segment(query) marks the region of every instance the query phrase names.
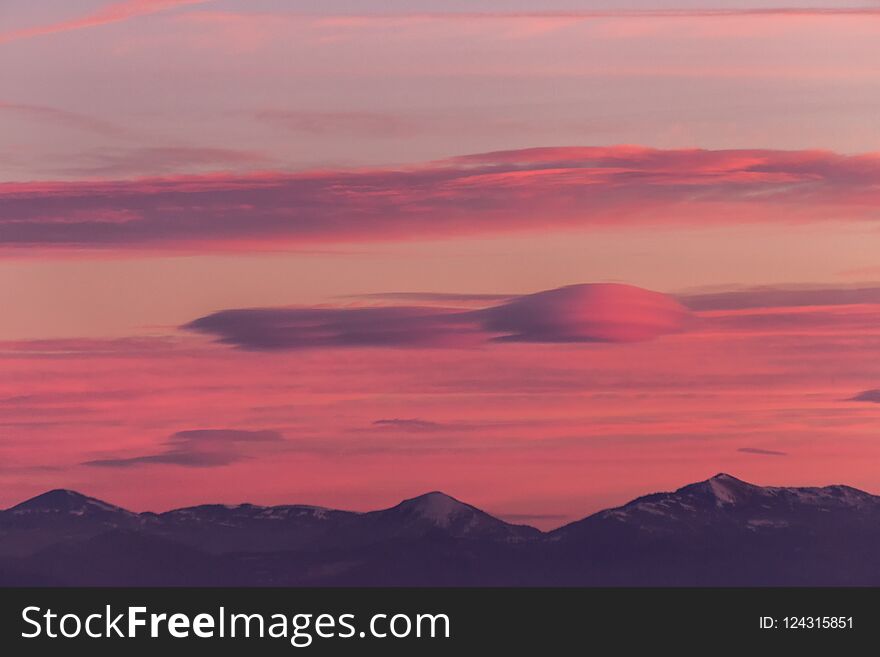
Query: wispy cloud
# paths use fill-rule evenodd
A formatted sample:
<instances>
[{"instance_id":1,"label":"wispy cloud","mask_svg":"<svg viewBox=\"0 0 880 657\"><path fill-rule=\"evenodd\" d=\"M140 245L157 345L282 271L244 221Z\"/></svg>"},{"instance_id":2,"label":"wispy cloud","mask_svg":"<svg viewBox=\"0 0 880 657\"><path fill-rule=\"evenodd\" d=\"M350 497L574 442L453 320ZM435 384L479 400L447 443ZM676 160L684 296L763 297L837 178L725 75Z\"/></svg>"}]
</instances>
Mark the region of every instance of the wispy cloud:
<instances>
[{"instance_id":1,"label":"wispy cloud","mask_svg":"<svg viewBox=\"0 0 880 657\"><path fill-rule=\"evenodd\" d=\"M81 163L63 168L60 172L67 175L103 177L125 175L140 176L146 171L153 175L157 175L202 169L215 171L249 169L266 165L270 162L269 158L258 152L221 148L189 146L155 146L124 149L102 149L84 153L80 157Z\"/></svg>"},{"instance_id":2,"label":"wispy cloud","mask_svg":"<svg viewBox=\"0 0 880 657\"><path fill-rule=\"evenodd\" d=\"M172 250L251 249L260 244L278 246L324 242L405 239L568 228L584 229L628 225L706 225L708 216L713 224L819 222L846 217L855 222L880 220L880 154L840 155L823 151L709 150L660 150L638 147L532 148L468 156L409 168L240 175L221 174L107 182L9 183L0 186L0 247L126 248Z\"/></svg>"},{"instance_id":3,"label":"wispy cloud","mask_svg":"<svg viewBox=\"0 0 880 657\"><path fill-rule=\"evenodd\" d=\"M389 418L376 420L372 424L373 427L379 429L388 429L400 431L406 433L424 433L458 431L465 431L477 429L478 425L463 423L458 423L440 422L425 420L417 418Z\"/></svg>"},{"instance_id":4,"label":"wispy cloud","mask_svg":"<svg viewBox=\"0 0 880 657\"><path fill-rule=\"evenodd\" d=\"M415 292L380 292L345 296L344 298L374 300L408 301L423 304L460 304L485 306L491 303L496 303L508 300L518 295L510 294L468 293Z\"/></svg>"},{"instance_id":5,"label":"wispy cloud","mask_svg":"<svg viewBox=\"0 0 880 657\"><path fill-rule=\"evenodd\" d=\"M188 5L200 4L212 0L129 0L107 4L91 13L64 21L8 31L0 34L0 43L95 27L115 23L158 12Z\"/></svg>"},{"instance_id":6,"label":"wispy cloud","mask_svg":"<svg viewBox=\"0 0 880 657\"><path fill-rule=\"evenodd\" d=\"M162 464L196 468L224 466L250 458L267 444L280 443L285 439L278 433L273 431L249 431L225 429L183 431L173 434L165 443L161 451L155 453L130 457L102 459L87 461L82 465L112 468L125 468L144 465Z\"/></svg>"},{"instance_id":7,"label":"wispy cloud","mask_svg":"<svg viewBox=\"0 0 880 657\"><path fill-rule=\"evenodd\" d=\"M115 137L126 136L130 134L129 129L113 123L75 112L41 105L4 101L0 101L0 113L7 113L20 116L63 125L71 128L109 137Z\"/></svg>"},{"instance_id":8,"label":"wispy cloud","mask_svg":"<svg viewBox=\"0 0 880 657\"><path fill-rule=\"evenodd\" d=\"M678 299L690 309L700 311L729 310L760 308L772 308L845 305L854 304L880 304L880 286L865 287L805 286L792 287L778 286L764 286L721 291L678 295Z\"/></svg>"},{"instance_id":9,"label":"wispy cloud","mask_svg":"<svg viewBox=\"0 0 880 657\"><path fill-rule=\"evenodd\" d=\"M380 419L373 422L373 425L379 427L386 427L401 428L405 430L428 431L440 429L444 426L440 423L413 418L405 419L395 418L389 419Z\"/></svg>"},{"instance_id":10,"label":"wispy cloud","mask_svg":"<svg viewBox=\"0 0 880 657\"><path fill-rule=\"evenodd\" d=\"M773 456L788 456L787 452L757 448L744 447L737 449L738 452L756 455Z\"/></svg>"},{"instance_id":11,"label":"wispy cloud","mask_svg":"<svg viewBox=\"0 0 880 657\"><path fill-rule=\"evenodd\" d=\"M367 7L362 11L342 11L325 2L313 10L270 12L246 12L214 11L183 15L181 19L197 21L231 22L239 18L261 19L298 18L316 21L325 26L349 28L392 22L395 26L432 21L462 22L483 20L490 21L502 20L536 24L535 33L540 33L548 20L553 25L562 25L593 19L671 19L683 18L794 17L867 16L880 15L880 8L873 6L778 6L647 8L548 9L531 11L523 10L458 10L453 8L432 10L415 6L406 11L384 10L380 7L372 9Z\"/></svg>"},{"instance_id":12,"label":"wispy cloud","mask_svg":"<svg viewBox=\"0 0 880 657\"><path fill-rule=\"evenodd\" d=\"M841 15L867 15L880 14L880 8L867 6L834 6L820 7L769 6L765 7L731 7L628 9L606 9L563 11L495 11L473 12L463 11L429 12L363 14L351 15L366 19L399 16L430 17L441 19L454 19L501 18L521 19L540 18L641 18L645 17L664 18L691 17L760 16L818 16Z\"/></svg>"}]
</instances>

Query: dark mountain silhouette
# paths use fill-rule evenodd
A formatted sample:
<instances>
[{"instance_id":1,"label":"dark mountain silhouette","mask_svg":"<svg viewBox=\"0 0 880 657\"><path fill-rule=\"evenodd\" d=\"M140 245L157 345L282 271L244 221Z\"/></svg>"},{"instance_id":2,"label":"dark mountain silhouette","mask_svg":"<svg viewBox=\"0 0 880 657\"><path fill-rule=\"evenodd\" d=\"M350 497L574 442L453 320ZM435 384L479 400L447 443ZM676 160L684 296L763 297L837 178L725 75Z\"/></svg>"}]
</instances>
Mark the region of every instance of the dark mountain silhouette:
<instances>
[{"instance_id":1,"label":"dark mountain silhouette","mask_svg":"<svg viewBox=\"0 0 880 657\"><path fill-rule=\"evenodd\" d=\"M602 585L870 585L880 583L880 498L844 485L815 488L760 487L745 482L723 473L704 481L671 492L643 496L621 507L603 511L553 531L547 536L562 570L551 574L557 584L562 581Z\"/></svg>"},{"instance_id":2,"label":"dark mountain silhouette","mask_svg":"<svg viewBox=\"0 0 880 657\"><path fill-rule=\"evenodd\" d=\"M509 524L441 492L435 491L404 501L392 508L363 514L364 521L370 524L386 538L416 538L428 535L439 535L464 539L516 542L537 538L542 533L533 527Z\"/></svg>"},{"instance_id":3,"label":"dark mountain silhouette","mask_svg":"<svg viewBox=\"0 0 880 657\"><path fill-rule=\"evenodd\" d=\"M651 494L546 533L527 526L510 524L440 492L432 492L379 511L359 513L308 506L203 505L160 513L136 513L69 490L53 490L0 513L0 585L234 585L279 586L403 585L550 586L880 585L880 498L844 485L819 488L761 487L721 474L669 493Z\"/></svg>"},{"instance_id":4,"label":"dark mountain silhouette","mask_svg":"<svg viewBox=\"0 0 880 657\"><path fill-rule=\"evenodd\" d=\"M244 504L236 506L206 505L175 510L157 515L154 533L215 554L224 554L232 552L252 552L259 553L303 549L318 545L327 546L343 541L357 539L357 533L352 531L361 514L301 505L266 507Z\"/></svg>"},{"instance_id":5,"label":"dark mountain silhouette","mask_svg":"<svg viewBox=\"0 0 880 657\"><path fill-rule=\"evenodd\" d=\"M147 514L140 515L73 491L59 489L44 493L0 513L0 556L24 556L63 541L84 540L111 530L125 528L136 529L147 522Z\"/></svg>"}]
</instances>

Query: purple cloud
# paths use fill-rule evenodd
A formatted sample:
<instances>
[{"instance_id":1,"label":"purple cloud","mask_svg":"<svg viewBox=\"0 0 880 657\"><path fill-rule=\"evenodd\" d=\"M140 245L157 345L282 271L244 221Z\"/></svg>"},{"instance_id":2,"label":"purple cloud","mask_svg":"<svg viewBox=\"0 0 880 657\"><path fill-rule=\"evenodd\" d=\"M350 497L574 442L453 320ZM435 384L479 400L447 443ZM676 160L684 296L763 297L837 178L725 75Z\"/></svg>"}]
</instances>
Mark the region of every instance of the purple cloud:
<instances>
[{"instance_id":1,"label":"purple cloud","mask_svg":"<svg viewBox=\"0 0 880 657\"><path fill-rule=\"evenodd\" d=\"M863 391L852 397L847 401L857 401L875 403L880 404L880 389L872 389Z\"/></svg>"},{"instance_id":2,"label":"purple cloud","mask_svg":"<svg viewBox=\"0 0 880 657\"><path fill-rule=\"evenodd\" d=\"M370 308L268 308L225 310L198 319L182 327L189 330L216 335L221 342L253 350L270 350L324 347L403 347L452 346L474 341L474 336L480 332L470 313L438 308L402 307L377 307Z\"/></svg>"},{"instance_id":3,"label":"purple cloud","mask_svg":"<svg viewBox=\"0 0 880 657\"><path fill-rule=\"evenodd\" d=\"M632 286L619 284L582 284L521 296L492 307L474 310L427 307L307 308L265 308L225 310L197 319L182 328L216 336L220 342L251 350L277 350L331 347L422 347L465 346L494 341L519 342L629 342L646 340L680 330L687 320L688 312L671 297Z\"/></svg>"},{"instance_id":4,"label":"purple cloud","mask_svg":"<svg viewBox=\"0 0 880 657\"><path fill-rule=\"evenodd\" d=\"M162 464L198 468L224 466L250 458L253 451L269 444L283 442L283 438L279 433L272 431L250 431L226 429L183 430L174 434L163 444L164 449L157 453L131 457L103 459L87 461L82 465L113 468L123 468L155 464Z\"/></svg>"},{"instance_id":5,"label":"purple cloud","mask_svg":"<svg viewBox=\"0 0 880 657\"><path fill-rule=\"evenodd\" d=\"M390 419L380 419L373 422L373 425L379 427L390 427L397 428L409 431L432 431L444 428L445 425L435 422L413 418L409 419L392 418Z\"/></svg>"},{"instance_id":6,"label":"purple cloud","mask_svg":"<svg viewBox=\"0 0 880 657\"><path fill-rule=\"evenodd\" d=\"M745 151L659 150L637 147L533 148L477 155L403 168L289 173L186 175L144 180L12 183L0 185L0 247L52 246L70 248L149 248L169 250L250 249L259 244L288 245L366 240L420 238L560 228L644 224L705 225L708 216L715 224L770 221L782 222L819 221L844 214L854 220L875 221L880 217L880 155L841 155L818 151ZM199 162L218 158L216 152L199 155Z\"/></svg>"},{"instance_id":7,"label":"purple cloud","mask_svg":"<svg viewBox=\"0 0 880 657\"><path fill-rule=\"evenodd\" d=\"M679 331L685 324L688 312L670 296L629 285L617 284L588 284L568 286L519 297L507 303L480 311L487 331L504 334L494 338L499 341L528 342L633 342L648 340L664 334Z\"/></svg>"},{"instance_id":8,"label":"purple cloud","mask_svg":"<svg viewBox=\"0 0 880 657\"><path fill-rule=\"evenodd\" d=\"M770 308L861 304L880 304L880 287L777 287L767 286L706 293L683 294L677 297L682 304L694 311L733 310L756 308Z\"/></svg>"},{"instance_id":9,"label":"purple cloud","mask_svg":"<svg viewBox=\"0 0 880 657\"><path fill-rule=\"evenodd\" d=\"M731 331L744 334L748 332L765 332L813 335L835 331L845 330L867 334L874 331L880 318L880 308L872 305L864 305L837 311L830 307L823 307L800 309L793 308L788 311L781 311L775 308L759 309L741 314L733 313L716 316L704 316L699 318L698 323L701 328L712 331Z\"/></svg>"},{"instance_id":10,"label":"purple cloud","mask_svg":"<svg viewBox=\"0 0 880 657\"><path fill-rule=\"evenodd\" d=\"M738 452L757 455L776 456L788 456L787 452L757 448L744 447L737 450Z\"/></svg>"}]
</instances>

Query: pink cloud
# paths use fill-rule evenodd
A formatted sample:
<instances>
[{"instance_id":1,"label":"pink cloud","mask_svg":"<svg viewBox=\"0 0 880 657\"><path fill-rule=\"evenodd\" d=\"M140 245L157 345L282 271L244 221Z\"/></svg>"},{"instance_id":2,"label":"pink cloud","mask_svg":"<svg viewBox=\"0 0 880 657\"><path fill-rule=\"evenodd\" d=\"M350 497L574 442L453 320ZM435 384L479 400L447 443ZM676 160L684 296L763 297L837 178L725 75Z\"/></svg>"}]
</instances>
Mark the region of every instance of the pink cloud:
<instances>
[{"instance_id":1,"label":"pink cloud","mask_svg":"<svg viewBox=\"0 0 880 657\"><path fill-rule=\"evenodd\" d=\"M0 43L70 31L89 28L123 21L133 18L183 6L203 3L211 0L128 0L109 4L92 13L69 20L40 26L31 27L0 33Z\"/></svg>"},{"instance_id":2,"label":"pink cloud","mask_svg":"<svg viewBox=\"0 0 880 657\"><path fill-rule=\"evenodd\" d=\"M739 36L779 36L781 29L824 28L830 20L837 18L850 23L849 29L859 29L858 23L880 15L880 8L868 6L854 7L771 7L652 9L610 9L562 11L427 11L414 8L410 11L331 13L284 11L264 12L199 11L182 14L178 20L195 25L216 27L216 47L240 43L252 48L268 40L283 39L292 26L303 28L302 34L317 44L336 44L370 35L384 35L391 39L432 38L450 28L469 37L477 35L504 40L554 38L564 30L581 26L591 30L594 36L606 39L632 39L661 34L670 29L677 32L683 24L687 24L688 39ZM751 69L752 76L761 72Z\"/></svg>"},{"instance_id":3,"label":"pink cloud","mask_svg":"<svg viewBox=\"0 0 880 657\"><path fill-rule=\"evenodd\" d=\"M841 155L825 151L729 150L663 150L623 145L619 147L543 148L473 155L406 168L290 173L221 174L110 181L51 183L8 183L0 186L0 246L179 250L188 251L251 249L260 245L277 247L326 242L408 239L555 229L584 229L630 225L716 225L765 222L790 223L838 220L875 221L880 217L880 154Z\"/></svg>"},{"instance_id":4,"label":"pink cloud","mask_svg":"<svg viewBox=\"0 0 880 657\"><path fill-rule=\"evenodd\" d=\"M880 286L852 286L846 287L824 286L801 286L793 287L765 286L713 292L697 293L679 295L679 299L688 309L700 311L725 310L737 310L753 308L772 308L814 306L827 306L861 304L880 304Z\"/></svg>"},{"instance_id":5,"label":"pink cloud","mask_svg":"<svg viewBox=\"0 0 880 657\"><path fill-rule=\"evenodd\" d=\"M768 308L752 308L721 311L709 311L700 314L701 331L718 331L729 334L742 335L748 334L759 335L801 335L813 337L822 336L846 335L856 331L867 337L880 335L880 304L868 304L782 307Z\"/></svg>"},{"instance_id":6,"label":"pink cloud","mask_svg":"<svg viewBox=\"0 0 880 657\"><path fill-rule=\"evenodd\" d=\"M337 18L341 22L363 20L380 20L389 16L410 16L414 18L454 19L471 20L481 18L496 19L500 18L523 19L552 19L627 18L640 18L722 17L737 16L830 16L837 15L848 16L871 15L880 13L880 9L873 7L852 7L762 7L722 8L627 9L618 10L608 9L574 11L494 12L436 12L432 13L418 12L403 14L354 15Z\"/></svg>"},{"instance_id":7,"label":"pink cloud","mask_svg":"<svg viewBox=\"0 0 880 657\"><path fill-rule=\"evenodd\" d=\"M688 320L688 311L671 297L632 286L619 284L580 284L518 297L495 306L474 310L427 307L299 308L266 308L225 310L195 320L183 328L219 337L221 342L252 350L284 350L329 347L426 347L471 346L489 341L558 343L596 342L619 343L644 341L681 330Z\"/></svg>"},{"instance_id":8,"label":"pink cloud","mask_svg":"<svg viewBox=\"0 0 880 657\"><path fill-rule=\"evenodd\" d=\"M267 430L253 431L226 429L201 429L176 432L165 443L162 450L156 453L136 456L99 459L88 461L82 465L102 467L123 468L154 464L173 465L198 468L225 466L251 457L254 453L264 452L267 445L271 447L275 444L283 442L284 438L279 433Z\"/></svg>"},{"instance_id":9,"label":"pink cloud","mask_svg":"<svg viewBox=\"0 0 880 657\"><path fill-rule=\"evenodd\" d=\"M311 21L319 27L348 28L354 29L376 25L403 27L437 21L461 22L486 21L504 21L525 23L535 26L524 33L542 34L555 28L593 19L674 19L685 18L790 17L871 16L880 14L880 8L868 6L791 7L755 7L643 9L625 9L506 11L428 11L415 8L411 11L386 11L338 13L296 12L292 11L272 12L242 12L206 11L181 15L181 20L233 23L240 20L269 21L285 18L299 18Z\"/></svg>"},{"instance_id":10,"label":"pink cloud","mask_svg":"<svg viewBox=\"0 0 880 657\"><path fill-rule=\"evenodd\" d=\"M637 342L680 331L688 321L688 311L670 296L633 286L618 284L574 285L524 296L483 311L486 330L505 334L495 339L503 341L526 342Z\"/></svg>"}]
</instances>

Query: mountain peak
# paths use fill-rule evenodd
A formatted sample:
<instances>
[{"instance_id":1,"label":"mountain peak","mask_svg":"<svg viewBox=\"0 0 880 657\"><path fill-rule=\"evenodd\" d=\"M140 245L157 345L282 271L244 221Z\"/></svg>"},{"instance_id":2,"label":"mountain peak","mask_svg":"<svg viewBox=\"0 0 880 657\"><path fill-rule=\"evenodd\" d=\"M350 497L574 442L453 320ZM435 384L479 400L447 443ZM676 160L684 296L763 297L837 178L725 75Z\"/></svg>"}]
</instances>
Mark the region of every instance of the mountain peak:
<instances>
[{"instance_id":1,"label":"mountain peak","mask_svg":"<svg viewBox=\"0 0 880 657\"><path fill-rule=\"evenodd\" d=\"M448 526L453 519L465 513L477 511L474 508L440 491L433 491L416 497L404 500L394 508L413 514L430 521L439 526Z\"/></svg>"},{"instance_id":2,"label":"mountain peak","mask_svg":"<svg viewBox=\"0 0 880 657\"><path fill-rule=\"evenodd\" d=\"M687 494L709 499L718 507L733 505L763 489L759 487L722 472L704 481L688 485L676 491L676 494Z\"/></svg>"},{"instance_id":3,"label":"mountain peak","mask_svg":"<svg viewBox=\"0 0 880 657\"><path fill-rule=\"evenodd\" d=\"M132 514L122 508L82 494L69 489L53 489L29 499L9 509L13 514L20 515L32 513L51 513L75 515L80 515L102 513L119 513Z\"/></svg>"},{"instance_id":4,"label":"mountain peak","mask_svg":"<svg viewBox=\"0 0 880 657\"><path fill-rule=\"evenodd\" d=\"M460 504L462 503L444 492L435 490L434 490L404 501L429 500L449 500Z\"/></svg>"},{"instance_id":5,"label":"mountain peak","mask_svg":"<svg viewBox=\"0 0 880 657\"><path fill-rule=\"evenodd\" d=\"M720 472L709 479L709 481L714 481L730 483L746 484L747 483L733 476L723 472Z\"/></svg>"},{"instance_id":6,"label":"mountain peak","mask_svg":"<svg viewBox=\"0 0 880 657\"><path fill-rule=\"evenodd\" d=\"M433 491L405 500L391 508L364 514L365 519L380 517L382 522L397 528L393 530L396 535L410 535L423 536L426 531L440 530L447 535L463 538L479 538L517 542L538 536L541 532L531 527L511 525L477 508L440 491Z\"/></svg>"}]
</instances>

